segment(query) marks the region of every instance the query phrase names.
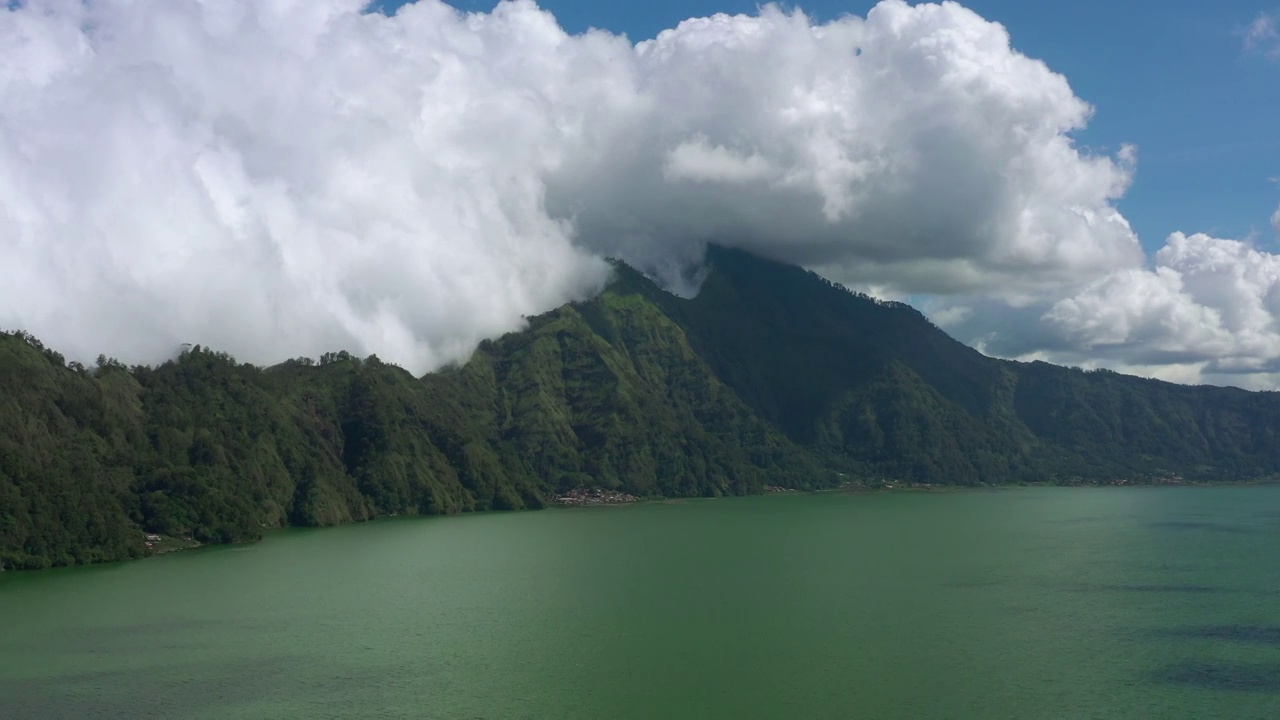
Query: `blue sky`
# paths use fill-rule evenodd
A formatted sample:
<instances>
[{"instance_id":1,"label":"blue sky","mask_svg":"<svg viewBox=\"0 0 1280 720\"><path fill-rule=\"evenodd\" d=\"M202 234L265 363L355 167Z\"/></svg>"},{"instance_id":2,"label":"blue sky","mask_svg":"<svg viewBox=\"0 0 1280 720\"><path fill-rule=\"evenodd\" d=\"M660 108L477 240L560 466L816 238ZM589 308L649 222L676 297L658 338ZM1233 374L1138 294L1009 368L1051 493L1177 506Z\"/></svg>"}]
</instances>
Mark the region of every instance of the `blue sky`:
<instances>
[{"instance_id":1,"label":"blue sky","mask_svg":"<svg viewBox=\"0 0 1280 720\"><path fill-rule=\"evenodd\" d=\"M1078 96L1095 106L1095 114L1086 131L1076 136L1082 145L1112 152L1125 142L1138 146L1139 160L1135 182L1119 206L1149 252L1160 248L1170 232L1203 233L1229 238L1253 237L1259 248L1280 249L1269 221L1280 199L1280 134L1275 129L1280 118L1280 61L1245 49L1244 32L1259 13L1280 11L1280 4L1267 0L1236 0L1224 4L1174 0L1157 5L1146 0L1083 0L1047 3L1022 0L972 0L962 4L1009 29L1014 47L1067 77ZM755 13L758 3L737 0L656 0L644 3L601 3L576 0L543 0L539 6L552 12L567 31L577 34L592 26L624 34L634 41L646 39L686 18L718 13ZM796 5L820 22L846 14L864 15L876 2L817 0ZM453 5L464 10L490 10L493 2L461 0ZM403 3L393 1L381 5L390 10Z\"/></svg>"}]
</instances>

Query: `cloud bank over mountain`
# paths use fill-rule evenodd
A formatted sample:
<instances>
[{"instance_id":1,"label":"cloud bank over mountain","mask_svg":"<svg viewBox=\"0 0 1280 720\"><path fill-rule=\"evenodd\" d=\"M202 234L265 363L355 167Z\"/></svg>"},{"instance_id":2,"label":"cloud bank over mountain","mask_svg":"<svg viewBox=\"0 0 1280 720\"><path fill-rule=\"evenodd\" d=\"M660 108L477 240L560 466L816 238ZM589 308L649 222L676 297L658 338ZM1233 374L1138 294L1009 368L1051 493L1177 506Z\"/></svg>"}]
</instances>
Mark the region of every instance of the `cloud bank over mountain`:
<instances>
[{"instance_id":1,"label":"cloud bank over mountain","mask_svg":"<svg viewBox=\"0 0 1280 720\"><path fill-rule=\"evenodd\" d=\"M479 340L521 327L523 317L593 293L607 280L606 256L621 257L686 292L707 240L802 264L848 284L932 297L962 338L1021 355L1088 356L1106 364L1178 363L1179 372L1256 372L1280 359L1274 324L1274 257L1237 241L1176 234L1150 264L1116 205L1133 178L1138 154L1129 146L1106 155L1085 152L1071 140L1093 112L1060 74L1014 50L1005 29L954 3L914 6L887 0L862 17L815 23L802 13L765 5L758 15L691 19L641 44L600 30L571 36L531 1L503 2L488 13L463 13L435 0L420 0L390 16L366 12L363 0L27 0L0 13L0 327L23 328L82 360L106 351L130 362L156 362L183 342L200 342L257 363L345 348L423 371L466 357Z\"/></svg>"}]
</instances>

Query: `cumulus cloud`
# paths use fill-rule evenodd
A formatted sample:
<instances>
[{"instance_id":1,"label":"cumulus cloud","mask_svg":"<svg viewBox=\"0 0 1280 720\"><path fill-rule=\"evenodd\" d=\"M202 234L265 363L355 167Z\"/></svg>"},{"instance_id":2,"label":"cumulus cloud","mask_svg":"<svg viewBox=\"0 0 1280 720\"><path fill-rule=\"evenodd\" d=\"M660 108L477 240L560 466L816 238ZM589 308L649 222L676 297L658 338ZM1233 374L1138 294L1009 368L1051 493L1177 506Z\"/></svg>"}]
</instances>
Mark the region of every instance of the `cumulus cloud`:
<instances>
[{"instance_id":1,"label":"cumulus cloud","mask_svg":"<svg viewBox=\"0 0 1280 720\"><path fill-rule=\"evenodd\" d=\"M803 263L850 284L886 284L907 292L951 292L1001 286L1011 291L1035 289L1141 262L1141 251L1127 222L1113 207L1132 179L1133 149L1124 149L1114 158L1084 154L1073 145L1069 133L1084 126L1092 109L1073 94L1065 78L1012 49L1005 29L954 3L912 6L889 0L867 15L815 26L806 16L766 6L757 17L725 16L689 20L634 49L630 87L646 101L640 112L605 120L594 152L573 154L549 180L548 206L554 214L573 215L584 243L646 264L681 256L709 237L786 261Z\"/></svg>"},{"instance_id":2,"label":"cumulus cloud","mask_svg":"<svg viewBox=\"0 0 1280 720\"><path fill-rule=\"evenodd\" d=\"M760 180L771 174L770 165L757 154L746 156L739 155L721 146L708 146L703 138L682 143L668 153L664 170L664 178L668 180L684 180L731 183L744 183L754 180Z\"/></svg>"},{"instance_id":3,"label":"cumulus cloud","mask_svg":"<svg viewBox=\"0 0 1280 720\"><path fill-rule=\"evenodd\" d=\"M1174 233L1155 257L1156 267L1152 270L1127 271L1097 282L1079 295L1056 303L1045 319L1082 340L1085 346L1118 345L1128 349L1127 357L1158 361L1181 355L1177 360L1205 362L1207 373L1222 374L1272 371L1280 358L1280 257L1240 241Z\"/></svg>"},{"instance_id":4,"label":"cumulus cloud","mask_svg":"<svg viewBox=\"0 0 1280 720\"><path fill-rule=\"evenodd\" d=\"M118 0L110 2L29 2L0 14L0 223L0 325L24 327L76 357L106 351L130 360L154 361L186 341L206 343L251 360L270 361L337 348L376 353L420 371L466 355L481 338L519 327L521 314L589 293L605 279L605 263L572 243L569 224L546 215L541 180L562 148L561 134L537 93L516 94L505 66L534 53L503 36L561 39L550 18L517 5L475 22L440 4L420 4L396 20L362 13L352 0L240 2Z\"/></svg>"},{"instance_id":5,"label":"cumulus cloud","mask_svg":"<svg viewBox=\"0 0 1280 720\"><path fill-rule=\"evenodd\" d=\"M1115 203L1130 184L1136 155L1126 147L1111 157L1083 152L1070 139L1093 112L1060 74L1014 50L1005 29L954 3L915 5L886 0L866 15L817 24L800 12L765 5L757 15L691 19L639 45L604 31L568 36L551 15L527 0L500 3L490 13L463 13L437 0L420 0L390 16L365 12L364 0L26 0L0 9L0 326L26 328L76 358L109 352L129 361L155 361L183 341L210 344L257 363L340 348L382 356L419 372L465 357L480 339L520 327L522 317L595 292L606 279L605 256L620 256L678 285L712 240L809 266L843 282L904 293L987 293L1017 300L1142 267L1142 251ZM1065 305L1051 320L1080 338L1127 338L1116 323L1075 321ZM1143 279L1172 298L1189 292L1186 272L1181 281Z\"/></svg>"},{"instance_id":6,"label":"cumulus cloud","mask_svg":"<svg viewBox=\"0 0 1280 720\"><path fill-rule=\"evenodd\" d=\"M1109 367L1180 382L1210 382L1272 389L1280 369L1280 257L1244 241L1174 233L1154 256L1152 267L1119 269L1059 299L1044 298L1020 308L1009 308L991 300L975 303L977 309L954 321L942 314L944 324L994 354L1025 359L1043 359L1088 367Z\"/></svg>"}]
</instances>

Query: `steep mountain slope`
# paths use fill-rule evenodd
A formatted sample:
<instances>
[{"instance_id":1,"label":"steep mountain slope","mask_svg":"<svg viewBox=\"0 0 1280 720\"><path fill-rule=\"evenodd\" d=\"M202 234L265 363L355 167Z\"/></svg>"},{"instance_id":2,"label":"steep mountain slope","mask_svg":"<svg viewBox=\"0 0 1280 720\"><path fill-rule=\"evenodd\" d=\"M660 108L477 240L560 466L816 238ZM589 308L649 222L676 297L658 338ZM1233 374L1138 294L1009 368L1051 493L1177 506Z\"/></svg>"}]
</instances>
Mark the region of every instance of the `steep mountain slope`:
<instances>
[{"instance_id":1,"label":"steep mountain slope","mask_svg":"<svg viewBox=\"0 0 1280 720\"><path fill-rule=\"evenodd\" d=\"M857 468L863 475L920 481L958 483L1036 480L1074 481L1175 474L1202 480L1270 476L1280 469L1280 394L1207 386L1185 386L1102 371L1088 372L1041 363L1016 363L989 358L947 336L912 307L851 293L801 269L760 259L739 251L711 248L711 272L700 294L691 301L648 291L685 329L693 346L752 408L831 465Z\"/></svg>"},{"instance_id":2,"label":"steep mountain slope","mask_svg":"<svg viewBox=\"0 0 1280 720\"><path fill-rule=\"evenodd\" d=\"M261 369L198 347L159 367L127 369L105 359L96 370L65 364L61 356L20 333L0 336L0 563L8 567L41 567L142 555L142 530L218 543L257 538L266 527L334 524L384 515L540 507L556 494L577 487L604 487L647 496L711 496L760 492L767 482L811 489L836 484L838 477L748 408L691 348L682 329L642 297L607 293L593 301L532 318L529 329L483 345L467 365L417 379L393 365L338 353Z\"/></svg>"},{"instance_id":3,"label":"steep mountain slope","mask_svg":"<svg viewBox=\"0 0 1280 720\"><path fill-rule=\"evenodd\" d=\"M339 524L384 515L540 507L559 494L578 487L610 488L646 496L712 496L760 492L767 484L803 488L899 480L962 484L1028 481L1072 482L1180 474L1195 479L1268 477L1280 471L1280 395L1221 388L1187 387L1119 375L989 359L950 338L910 307L853 294L804 270L713 247L704 289L693 300L672 296L622 264L611 287L599 297L530 319L528 329L483 344L467 364L419 378L373 357L359 359L342 352L261 369L198 347L156 368L126 368L103 357L95 369L84 369L22 334L0 334L0 567L41 567L144 555L143 531L225 542L257 538L268 527Z\"/></svg>"},{"instance_id":4,"label":"steep mountain slope","mask_svg":"<svg viewBox=\"0 0 1280 720\"><path fill-rule=\"evenodd\" d=\"M802 269L758 259L742 252L712 247L708 259L712 269L699 295L690 301L663 294L655 297L685 328L695 348L744 400L792 439L813 449L830 465L892 478L952 482L998 482L1026 479L1042 471L1035 459L1040 447L1028 429L1014 417L1010 402L1017 379L1010 368L952 339L907 304L882 302L848 291Z\"/></svg>"}]
</instances>

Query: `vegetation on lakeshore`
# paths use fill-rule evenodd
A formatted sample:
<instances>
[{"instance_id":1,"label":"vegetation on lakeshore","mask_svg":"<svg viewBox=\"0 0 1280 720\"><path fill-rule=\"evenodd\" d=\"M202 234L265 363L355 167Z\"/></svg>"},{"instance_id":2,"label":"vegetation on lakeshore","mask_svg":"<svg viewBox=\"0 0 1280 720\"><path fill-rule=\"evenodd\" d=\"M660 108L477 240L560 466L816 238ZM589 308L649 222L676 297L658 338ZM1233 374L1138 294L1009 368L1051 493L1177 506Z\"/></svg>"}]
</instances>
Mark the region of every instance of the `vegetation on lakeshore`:
<instances>
[{"instance_id":1,"label":"vegetation on lakeshore","mask_svg":"<svg viewBox=\"0 0 1280 720\"><path fill-rule=\"evenodd\" d=\"M482 344L468 363L419 378L376 357L356 358L343 351L260 369L198 345L160 366L129 368L102 356L94 368L71 363L24 332L0 334L0 568L32 568L145 556L145 532L207 544L253 540L270 527L341 524L384 515L537 508L584 487L643 497L723 496L764 492L766 487L818 489L842 484L928 483L943 484L1249 479L1280 473L1280 395L1225 388L1182 386L1111 373L994 360L950 338L911 307L851 293L804 270L713 247L710 275L694 300L668 295L630 267L618 265L613 284L602 296L530 319L528 329Z\"/></svg>"}]
</instances>

